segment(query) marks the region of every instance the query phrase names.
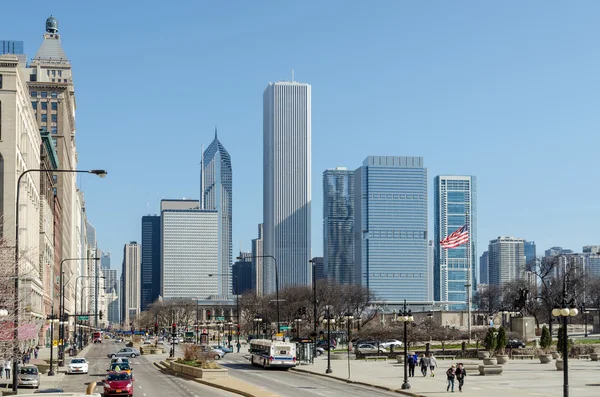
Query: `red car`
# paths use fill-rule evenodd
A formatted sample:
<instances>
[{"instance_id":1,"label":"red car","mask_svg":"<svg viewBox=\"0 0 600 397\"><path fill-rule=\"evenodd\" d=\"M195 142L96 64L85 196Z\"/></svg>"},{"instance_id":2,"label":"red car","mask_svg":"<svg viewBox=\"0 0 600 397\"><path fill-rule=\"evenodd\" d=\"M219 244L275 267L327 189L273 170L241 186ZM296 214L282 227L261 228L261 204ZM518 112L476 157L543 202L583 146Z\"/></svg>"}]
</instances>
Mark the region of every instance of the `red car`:
<instances>
[{"instance_id":1,"label":"red car","mask_svg":"<svg viewBox=\"0 0 600 397\"><path fill-rule=\"evenodd\" d=\"M110 372L107 376L104 381L104 396L133 396L133 382L134 380L132 376L124 372Z\"/></svg>"}]
</instances>

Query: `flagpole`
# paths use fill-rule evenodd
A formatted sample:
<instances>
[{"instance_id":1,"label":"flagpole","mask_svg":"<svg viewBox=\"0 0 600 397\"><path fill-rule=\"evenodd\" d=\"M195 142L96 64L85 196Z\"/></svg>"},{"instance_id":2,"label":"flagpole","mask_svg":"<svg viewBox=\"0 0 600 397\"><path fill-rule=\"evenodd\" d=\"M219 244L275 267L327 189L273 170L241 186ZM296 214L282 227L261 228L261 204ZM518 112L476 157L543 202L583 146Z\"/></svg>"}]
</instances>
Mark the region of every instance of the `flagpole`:
<instances>
[{"instance_id":1,"label":"flagpole","mask_svg":"<svg viewBox=\"0 0 600 397\"><path fill-rule=\"evenodd\" d=\"M472 341L471 336L471 316L472 318L471 309L471 272L472 274L471 267L472 258L471 247L472 243L471 242L471 230L469 213L467 211L466 216L466 220L468 237L467 256L467 281L465 286L467 289L467 299L468 317L467 321L468 333L468 342L470 345Z\"/></svg>"}]
</instances>

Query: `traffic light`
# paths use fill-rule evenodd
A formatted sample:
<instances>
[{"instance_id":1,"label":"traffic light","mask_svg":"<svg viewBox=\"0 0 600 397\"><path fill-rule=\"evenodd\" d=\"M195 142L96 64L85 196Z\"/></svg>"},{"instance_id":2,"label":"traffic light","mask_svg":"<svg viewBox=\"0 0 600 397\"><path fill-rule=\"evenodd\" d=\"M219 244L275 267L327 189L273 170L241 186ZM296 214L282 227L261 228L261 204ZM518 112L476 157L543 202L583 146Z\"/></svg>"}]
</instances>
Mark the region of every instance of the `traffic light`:
<instances>
[{"instance_id":1,"label":"traffic light","mask_svg":"<svg viewBox=\"0 0 600 397\"><path fill-rule=\"evenodd\" d=\"M155 335L158 335L158 330L159 328L158 323L155 323L154 326L154 331Z\"/></svg>"},{"instance_id":2,"label":"traffic light","mask_svg":"<svg viewBox=\"0 0 600 397\"><path fill-rule=\"evenodd\" d=\"M102 320L103 318L103 312L101 309L99 312L99 319Z\"/></svg>"},{"instance_id":3,"label":"traffic light","mask_svg":"<svg viewBox=\"0 0 600 397\"><path fill-rule=\"evenodd\" d=\"M238 323L237 328L237 335L239 336L241 334L240 330L240 326Z\"/></svg>"},{"instance_id":4,"label":"traffic light","mask_svg":"<svg viewBox=\"0 0 600 397\"><path fill-rule=\"evenodd\" d=\"M172 333L174 337L177 335L177 325L178 324L174 323L172 325Z\"/></svg>"},{"instance_id":5,"label":"traffic light","mask_svg":"<svg viewBox=\"0 0 600 397\"><path fill-rule=\"evenodd\" d=\"M207 320L210 321L211 319L211 310L207 310L206 314L207 316Z\"/></svg>"}]
</instances>

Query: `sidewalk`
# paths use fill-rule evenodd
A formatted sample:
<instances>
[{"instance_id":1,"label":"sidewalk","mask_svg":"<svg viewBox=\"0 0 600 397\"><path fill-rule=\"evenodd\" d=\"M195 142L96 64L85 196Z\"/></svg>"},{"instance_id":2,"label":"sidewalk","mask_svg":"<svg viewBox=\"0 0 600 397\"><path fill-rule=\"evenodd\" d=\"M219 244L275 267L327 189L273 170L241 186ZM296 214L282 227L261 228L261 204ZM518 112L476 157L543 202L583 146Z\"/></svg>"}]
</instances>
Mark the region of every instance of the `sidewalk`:
<instances>
[{"instance_id":1,"label":"sidewalk","mask_svg":"<svg viewBox=\"0 0 600 397\"><path fill-rule=\"evenodd\" d=\"M293 371L334 378L341 381L362 384L400 393L422 396L433 396L446 392L446 369L458 361L439 360L435 377L423 377L418 367L415 371L415 377L409 378L411 390L402 390L404 367L395 360L377 361L350 360L350 376L348 376L348 361L339 359L331 360L332 374L326 374L327 360L326 355L316 358L314 365L298 365ZM506 395L562 397L563 372L556 370L554 361L550 364L542 364L537 360L512 361L504 366L503 375L489 376L481 376L473 371L467 373L463 395L477 397L484 394L488 397L505 397ZM597 397L600 391L597 375L600 368L600 362L572 359L569 374L570 391L579 397ZM482 363L476 360L463 360L464 363ZM456 382L454 391L458 393L458 382Z\"/></svg>"}]
</instances>

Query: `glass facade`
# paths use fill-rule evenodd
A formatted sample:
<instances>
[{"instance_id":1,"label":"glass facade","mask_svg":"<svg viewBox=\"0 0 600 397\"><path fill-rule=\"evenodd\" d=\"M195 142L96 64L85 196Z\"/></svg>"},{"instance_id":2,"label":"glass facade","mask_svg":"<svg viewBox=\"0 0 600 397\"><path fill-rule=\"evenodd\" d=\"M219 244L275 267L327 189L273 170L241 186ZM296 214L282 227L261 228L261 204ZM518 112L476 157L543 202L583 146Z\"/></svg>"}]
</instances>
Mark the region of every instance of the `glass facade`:
<instances>
[{"instance_id":1,"label":"glass facade","mask_svg":"<svg viewBox=\"0 0 600 397\"><path fill-rule=\"evenodd\" d=\"M160 216L142 216L141 261L141 310L144 311L157 299L160 293L161 273L161 247Z\"/></svg>"},{"instance_id":2,"label":"glass facade","mask_svg":"<svg viewBox=\"0 0 600 397\"><path fill-rule=\"evenodd\" d=\"M0 54L24 54L24 43L23 41L1 40L0 41Z\"/></svg>"},{"instance_id":3,"label":"glass facade","mask_svg":"<svg viewBox=\"0 0 600 397\"><path fill-rule=\"evenodd\" d=\"M467 308L467 291L465 287L468 280L468 269L471 268L471 275L472 295L476 290L479 273L476 248L477 234L476 178L472 176L437 176L434 180L434 213L435 257L433 281L434 285L434 297L436 301L449 302L455 302L447 305L448 310L463 310ZM468 223L470 242L452 249L442 249L439 242L466 224Z\"/></svg>"},{"instance_id":4,"label":"glass facade","mask_svg":"<svg viewBox=\"0 0 600 397\"><path fill-rule=\"evenodd\" d=\"M524 243L523 239L512 237L500 237L490 241L488 250L489 254L489 284L500 286L507 282L513 281L524 277L525 266Z\"/></svg>"},{"instance_id":5,"label":"glass facade","mask_svg":"<svg viewBox=\"0 0 600 397\"><path fill-rule=\"evenodd\" d=\"M354 172L343 168L331 170L326 170L323 175L323 227L324 271L326 278L341 284L354 284L355 279L354 274Z\"/></svg>"},{"instance_id":6,"label":"glass facade","mask_svg":"<svg viewBox=\"0 0 600 397\"><path fill-rule=\"evenodd\" d=\"M375 296L375 301L384 301L391 304L400 303L405 299L410 303L425 303L428 299L427 183L427 169L423 167L423 157L369 156L355 173L355 275L357 283L367 287Z\"/></svg>"}]
</instances>

